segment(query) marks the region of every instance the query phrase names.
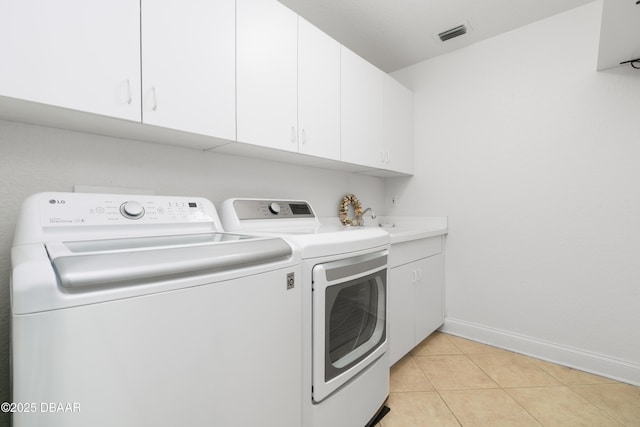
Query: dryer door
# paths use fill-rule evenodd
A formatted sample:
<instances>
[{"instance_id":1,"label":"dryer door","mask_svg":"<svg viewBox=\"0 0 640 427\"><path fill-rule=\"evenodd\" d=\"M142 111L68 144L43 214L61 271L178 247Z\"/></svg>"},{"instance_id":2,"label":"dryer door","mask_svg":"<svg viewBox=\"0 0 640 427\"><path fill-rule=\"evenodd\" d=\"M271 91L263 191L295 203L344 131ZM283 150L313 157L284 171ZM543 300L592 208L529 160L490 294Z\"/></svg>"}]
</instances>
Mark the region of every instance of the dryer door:
<instances>
[{"instance_id":1,"label":"dryer door","mask_svg":"<svg viewBox=\"0 0 640 427\"><path fill-rule=\"evenodd\" d=\"M313 270L313 400L318 403L339 387L347 382L383 354L388 348L386 336L386 294L387 272L387 250L378 253L317 265Z\"/></svg>"}]
</instances>

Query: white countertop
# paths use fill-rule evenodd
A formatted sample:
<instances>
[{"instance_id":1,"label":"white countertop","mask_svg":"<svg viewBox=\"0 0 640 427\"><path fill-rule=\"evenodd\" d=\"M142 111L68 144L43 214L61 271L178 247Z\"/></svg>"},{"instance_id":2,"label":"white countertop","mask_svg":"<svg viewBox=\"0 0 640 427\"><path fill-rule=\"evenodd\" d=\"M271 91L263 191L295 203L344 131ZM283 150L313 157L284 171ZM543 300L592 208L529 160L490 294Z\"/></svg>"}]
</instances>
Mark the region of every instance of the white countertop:
<instances>
[{"instance_id":1,"label":"white countertop","mask_svg":"<svg viewBox=\"0 0 640 427\"><path fill-rule=\"evenodd\" d=\"M382 229L389 233L392 244L432 237L447 234L448 232L448 217L442 217L401 216L380 216L374 220L365 216L365 223L366 227L378 227L382 223ZM320 218L321 223L326 224L330 224L339 223L337 218L329 217L331 218Z\"/></svg>"},{"instance_id":2,"label":"white countertop","mask_svg":"<svg viewBox=\"0 0 640 427\"><path fill-rule=\"evenodd\" d=\"M448 221L447 217L381 217L380 222L383 226L382 228L390 234L391 238L391 244L427 238L447 234L448 232Z\"/></svg>"}]
</instances>

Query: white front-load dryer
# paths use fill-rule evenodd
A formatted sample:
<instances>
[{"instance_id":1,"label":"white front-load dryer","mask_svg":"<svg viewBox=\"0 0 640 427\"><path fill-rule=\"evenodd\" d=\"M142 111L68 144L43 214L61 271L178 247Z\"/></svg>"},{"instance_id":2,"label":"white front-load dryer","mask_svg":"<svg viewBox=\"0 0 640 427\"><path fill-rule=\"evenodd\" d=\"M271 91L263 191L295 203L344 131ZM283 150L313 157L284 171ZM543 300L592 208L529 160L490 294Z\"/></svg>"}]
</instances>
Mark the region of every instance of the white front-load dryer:
<instances>
[{"instance_id":1,"label":"white front-load dryer","mask_svg":"<svg viewBox=\"0 0 640 427\"><path fill-rule=\"evenodd\" d=\"M308 202L299 200L257 199L230 199L222 203L221 219L226 230L255 234L280 236L301 251L303 273L302 277L303 375L302 389L303 427L362 427L371 423L386 409L384 405L389 393L389 368L387 325L387 263L390 241L388 233L378 227L344 227L336 219L322 223Z\"/></svg>"}]
</instances>

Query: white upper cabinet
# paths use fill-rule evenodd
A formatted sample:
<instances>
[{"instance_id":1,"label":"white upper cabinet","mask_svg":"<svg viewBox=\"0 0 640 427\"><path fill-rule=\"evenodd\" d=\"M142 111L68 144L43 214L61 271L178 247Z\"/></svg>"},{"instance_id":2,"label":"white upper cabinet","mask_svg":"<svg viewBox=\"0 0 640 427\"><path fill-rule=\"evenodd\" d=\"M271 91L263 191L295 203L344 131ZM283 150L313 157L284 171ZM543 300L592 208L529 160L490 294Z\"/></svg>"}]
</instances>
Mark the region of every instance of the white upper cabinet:
<instances>
[{"instance_id":1,"label":"white upper cabinet","mask_svg":"<svg viewBox=\"0 0 640 427\"><path fill-rule=\"evenodd\" d=\"M384 73L345 47L341 47L341 160L359 165L382 168L385 161L385 154L382 146L383 89Z\"/></svg>"},{"instance_id":2,"label":"white upper cabinet","mask_svg":"<svg viewBox=\"0 0 640 427\"><path fill-rule=\"evenodd\" d=\"M406 174L413 174L413 93L389 76L343 46L341 68L341 160L351 163Z\"/></svg>"},{"instance_id":3,"label":"white upper cabinet","mask_svg":"<svg viewBox=\"0 0 640 427\"><path fill-rule=\"evenodd\" d=\"M383 122L384 128L382 145L384 153L384 163L382 167L388 170L406 173L413 173L414 150L413 137L413 107L414 97L413 92L403 86L390 76L385 74L384 78L383 103Z\"/></svg>"},{"instance_id":4,"label":"white upper cabinet","mask_svg":"<svg viewBox=\"0 0 640 427\"><path fill-rule=\"evenodd\" d=\"M140 121L140 7L138 1L126 0L99 1L95 0L1 0L0 5L0 95L130 120Z\"/></svg>"},{"instance_id":5,"label":"white upper cabinet","mask_svg":"<svg viewBox=\"0 0 640 427\"><path fill-rule=\"evenodd\" d=\"M283 160L337 166L346 170L382 175L409 174L413 172L413 94L377 68L343 46L276 0L56 0L0 0L0 118L129 138L171 143L207 149L223 145L236 152ZM291 152L305 155L291 158ZM235 140L242 144L224 144Z\"/></svg>"},{"instance_id":6,"label":"white upper cabinet","mask_svg":"<svg viewBox=\"0 0 640 427\"><path fill-rule=\"evenodd\" d=\"M149 124L232 140L235 138L235 0L185 0L181 1L165 0L142 0L142 122Z\"/></svg>"},{"instance_id":7,"label":"white upper cabinet","mask_svg":"<svg viewBox=\"0 0 640 427\"><path fill-rule=\"evenodd\" d=\"M597 69L604 70L613 67L617 67L622 62L640 59L640 3L633 0L604 0L602 13L600 35L600 40ZM625 67L631 67L627 63Z\"/></svg>"},{"instance_id":8,"label":"white upper cabinet","mask_svg":"<svg viewBox=\"0 0 640 427\"><path fill-rule=\"evenodd\" d=\"M291 151L298 151L297 122L297 15L292 11L275 0L237 0L236 5L237 44L236 49L237 73L237 141Z\"/></svg>"},{"instance_id":9,"label":"white upper cabinet","mask_svg":"<svg viewBox=\"0 0 640 427\"><path fill-rule=\"evenodd\" d=\"M340 160L340 44L299 16L298 21L298 100L299 152L329 159Z\"/></svg>"}]
</instances>

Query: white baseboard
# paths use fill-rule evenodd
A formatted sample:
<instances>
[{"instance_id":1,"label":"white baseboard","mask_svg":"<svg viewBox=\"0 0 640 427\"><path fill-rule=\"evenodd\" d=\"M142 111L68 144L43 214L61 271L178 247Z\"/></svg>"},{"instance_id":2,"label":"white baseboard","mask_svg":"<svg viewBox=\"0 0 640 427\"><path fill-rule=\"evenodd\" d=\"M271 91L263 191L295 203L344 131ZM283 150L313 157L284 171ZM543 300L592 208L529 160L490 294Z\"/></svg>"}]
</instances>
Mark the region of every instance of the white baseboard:
<instances>
[{"instance_id":1,"label":"white baseboard","mask_svg":"<svg viewBox=\"0 0 640 427\"><path fill-rule=\"evenodd\" d=\"M638 386L640 386L640 365L606 356L548 342L502 330L492 328L458 319L446 318L444 323L440 330L442 332L505 349L558 364Z\"/></svg>"}]
</instances>

